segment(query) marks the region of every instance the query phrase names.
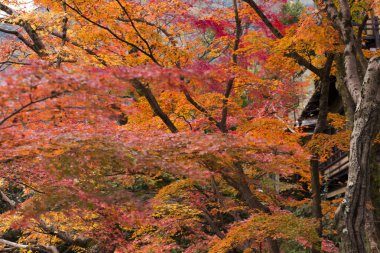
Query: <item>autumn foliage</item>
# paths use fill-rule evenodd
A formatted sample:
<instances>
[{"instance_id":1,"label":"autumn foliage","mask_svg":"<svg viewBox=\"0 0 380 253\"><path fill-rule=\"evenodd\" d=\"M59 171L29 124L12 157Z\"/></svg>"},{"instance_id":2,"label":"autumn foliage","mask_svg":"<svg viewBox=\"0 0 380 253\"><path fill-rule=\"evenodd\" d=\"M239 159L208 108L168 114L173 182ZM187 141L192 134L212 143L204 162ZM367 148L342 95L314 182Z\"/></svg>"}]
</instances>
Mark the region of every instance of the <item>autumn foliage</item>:
<instances>
[{"instance_id":1,"label":"autumn foliage","mask_svg":"<svg viewBox=\"0 0 380 253\"><path fill-rule=\"evenodd\" d=\"M318 221L310 217L310 177L309 164L310 152L320 152L321 156L327 155L337 143L344 146L343 138L329 139L331 146L323 151L317 138L306 148L301 145L301 137L306 137L288 117L298 105L308 83L299 77L303 70L289 54L296 52L316 66L323 67L329 52L341 50L335 30L326 22L318 26L318 20L327 18L306 8L295 22L283 22L294 19L282 10L285 0L259 1L260 7L284 36L280 39L274 37L254 10L244 1L152 0L148 1L62 0L34 0L35 11L20 8L23 3L9 0L0 2L2 12L0 32L5 36L1 38L0 133L0 191L9 201L0 205L0 251L10 247L12 252L277 252L306 252L313 244L322 242L321 252L335 252L334 230L325 231L321 239L316 231ZM332 122L342 126L342 119L332 116ZM326 203L326 213L332 209L331 203ZM348 132L342 131L345 139Z\"/></svg>"}]
</instances>

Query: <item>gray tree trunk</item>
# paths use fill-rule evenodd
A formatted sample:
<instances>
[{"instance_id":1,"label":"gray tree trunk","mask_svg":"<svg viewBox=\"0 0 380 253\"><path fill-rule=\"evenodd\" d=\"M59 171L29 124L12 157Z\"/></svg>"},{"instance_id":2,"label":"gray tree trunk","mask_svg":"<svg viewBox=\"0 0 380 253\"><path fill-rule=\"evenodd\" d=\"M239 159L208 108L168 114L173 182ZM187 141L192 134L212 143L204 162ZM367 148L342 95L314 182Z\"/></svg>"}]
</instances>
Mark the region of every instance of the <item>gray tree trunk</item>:
<instances>
[{"instance_id":1,"label":"gray tree trunk","mask_svg":"<svg viewBox=\"0 0 380 253\"><path fill-rule=\"evenodd\" d=\"M370 60L361 91L361 95L357 100L357 105L354 118L354 125L350 145L349 170L349 175L345 197L342 207L344 228L342 238L342 248L345 252L360 253L368 252L366 233L370 231L366 230L366 212L369 198L370 176L370 158L372 142L378 131L378 126L380 109L380 56ZM371 224L367 222L367 228L375 227L375 224ZM347 82L350 82L349 78L353 75L347 75Z\"/></svg>"},{"instance_id":2,"label":"gray tree trunk","mask_svg":"<svg viewBox=\"0 0 380 253\"><path fill-rule=\"evenodd\" d=\"M342 101L344 109L345 116L347 119L347 128L352 130L353 126L355 109L355 104L345 84L345 75L344 58L342 54L339 54L335 56L337 72L336 75L336 87L342 99Z\"/></svg>"}]
</instances>

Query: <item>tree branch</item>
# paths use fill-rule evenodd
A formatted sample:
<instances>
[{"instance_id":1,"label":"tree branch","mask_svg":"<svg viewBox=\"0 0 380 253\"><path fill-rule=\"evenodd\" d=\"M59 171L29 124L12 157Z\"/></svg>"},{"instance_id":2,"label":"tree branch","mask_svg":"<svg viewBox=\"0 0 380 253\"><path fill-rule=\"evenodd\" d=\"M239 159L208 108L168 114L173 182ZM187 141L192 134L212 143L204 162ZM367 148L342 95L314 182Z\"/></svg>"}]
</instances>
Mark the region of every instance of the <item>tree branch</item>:
<instances>
[{"instance_id":1,"label":"tree branch","mask_svg":"<svg viewBox=\"0 0 380 253\"><path fill-rule=\"evenodd\" d=\"M178 130L174 124L170 119L167 114L163 111L154 95L153 94L149 87L146 87L142 82L137 79L131 79L133 80L129 80L132 84L134 88L142 92L145 97L156 115L159 116L164 123L169 129L172 133L176 133L179 131Z\"/></svg>"},{"instance_id":2,"label":"tree branch","mask_svg":"<svg viewBox=\"0 0 380 253\"><path fill-rule=\"evenodd\" d=\"M233 0L234 11L235 23L236 23L235 34L234 45L232 55L232 61L233 65L237 65L237 58L236 51L238 50L239 46L240 38L242 35L242 30L241 21L239 15L237 0ZM228 131L227 127L228 105L228 100L231 94L235 78L232 78L228 81L226 90L224 95L223 104L222 114L220 123L220 127L222 132L227 133Z\"/></svg>"},{"instance_id":3,"label":"tree branch","mask_svg":"<svg viewBox=\"0 0 380 253\"><path fill-rule=\"evenodd\" d=\"M148 57L156 64L160 66L161 66L156 60L153 55L143 50L143 49L136 45L124 39L118 35L113 31L109 28L94 21L85 15L79 10L66 3L66 6L76 13L81 17L90 23L106 31L112 35L113 37L129 46L133 47L134 48L138 51L142 53Z\"/></svg>"},{"instance_id":4,"label":"tree branch","mask_svg":"<svg viewBox=\"0 0 380 253\"><path fill-rule=\"evenodd\" d=\"M21 244L10 241L3 239L0 238L0 243L10 246L14 248L29 250L36 251L44 253L59 253L59 252L55 246L46 246L40 245L32 246L24 244Z\"/></svg>"},{"instance_id":5,"label":"tree branch","mask_svg":"<svg viewBox=\"0 0 380 253\"><path fill-rule=\"evenodd\" d=\"M221 131L220 124L210 113L209 113L207 109L203 107L194 100L191 95L187 88L186 89L185 85L180 85L181 90L184 94L187 100L191 104L199 111L203 113L207 117L209 121L212 121Z\"/></svg>"},{"instance_id":6,"label":"tree branch","mask_svg":"<svg viewBox=\"0 0 380 253\"><path fill-rule=\"evenodd\" d=\"M9 15L13 15L15 12L13 9L2 3L0 3L0 10L1 10L8 14Z\"/></svg>"},{"instance_id":7,"label":"tree branch","mask_svg":"<svg viewBox=\"0 0 380 253\"><path fill-rule=\"evenodd\" d=\"M83 248L87 248L92 245L90 244L93 242L92 239L88 238L83 238L76 236L74 236L67 232L59 230L55 227L47 224L43 220L39 220L39 226L42 230L51 235L55 236L65 242L72 245L78 246Z\"/></svg>"},{"instance_id":8,"label":"tree branch","mask_svg":"<svg viewBox=\"0 0 380 253\"><path fill-rule=\"evenodd\" d=\"M251 6L256 13L277 39L281 39L284 37L281 33L271 22L263 12L254 1L255 0L242 0ZM285 54L285 56L292 58L300 65L308 69L315 74L320 77L323 75L320 69L316 67L310 62L296 52L293 52Z\"/></svg>"},{"instance_id":9,"label":"tree branch","mask_svg":"<svg viewBox=\"0 0 380 253\"><path fill-rule=\"evenodd\" d=\"M362 40L362 36L368 20L369 18L368 14L366 14L362 22L359 26L358 30L357 35L358 44L360 44Z\"/></svg>"},{"instance_id":10,"label":"tree branch","mask_svg":"<svg viewBox=\"0 0 380 253\"><path fill-rule=\"evenodd\" d=\"M131 20L138 22L143 23L149 26L157 28L160 31L168 38L171 43L171 44L175 46L176 43L173 38L173 35L169 33L166 29L160 26L146 20L142 18L134 18ZM129 23L131 21L122 18L118 18L118 20L123 22L127 22Z\"/></svg>"},{"instance_id":11,"label":"tree branch","mask_svg":"<svg viewBox=\"0 0 380 253\"><path fill-rule=\"evenodd\" d=\"M16 202L10 199L4 192L0 190L0 195L2 200L8 203L11 208L14 209L16 206Z\"/></svg>"},{"instance_id":12,"label":"tree branch","mask_svg":"<svg viewBox=\"0 0 380 253\"><path fill-rule=\"evenodd\" d=\"M28 47L37 53L34 49L33 44L28 41L20 32L11 30L7 30L2 28L0 28L0 32L1 32L14 35L15 36L21 41Z\"/></svg>"},{"instance_id":13,"label":"tree branch","mask_svg":"<svg viewBox=\"0 0 380 253\"><path fill-rule=\"evenodd\" d=\"M67 23L68 25L67 10L66 1L64 0L62 3L62 7L64 12L64 16L62 22L62 40L61 47L64 47L67 40L67 32L68 28ZM61 52L60 51L58 56L57 63L57 67L59 68L63 59L62 58Z\"/></svg>"},{"instance_id":14,"label":"tree branch","mask_svg":"<svg viewBox=\"0 0 380 253\"><path fill-rule=\"evenodd\" d=\"M11 118L20 113L24 110L32 105L45 101L49 99L57 98L58 97L67 92L59 92L61 93L56 92L52 92L52 95L35 100L32 100L28 103L15 110L11 113L5 117L1 120L0 121L0 126L2 125Z\"/></svg>"},{"instance_id":15,"label":"tree branch","mask_svg":"<svg viewBox=\"0 0 380 253\"><path fill-rule=\"evenodd\" d=\"M252 7L252 8L264 23L274 35L275 37L279 39L283 38L283 36L281 33L271 22L259 7L254 1L255 0L242 0L245 2Z\"/></svg>"},{"instance_id":16,"label":"tree branch","mask_svg":"<svg viewBox=\"0 0 380 253\"><path fill-rule=\"evenodd\" d=\"M67 42L85 51L90 55L94 56L98 62L104 66L108 66L107 62L104 60L96 53L92 50L82 45L75 41L67 37L66 38L66 42ZM57 32L53 32L50 34L58 38L63 38L63 34L61 34Z\"/></svg>"},{"instance_id":17,"label":"tree branch","mask_svg":"<svg viewBox=\"0 0 380 253\"><path fill-rule=\"evenodd\" d=\"M121 3L119 0L116 0L119 5L128 18L134 31L135 31L138 37L143 41L146 46L148 50L152 60L156 63L158 63L158 62L154 56L153 53L152 48L149 43L141 34L135 25L134 21L133 20L126 9Z\"/></svg>"},{"instance_id":18,"label":"tree branch","mask_svg":"<svg viewBox=\"0 0 380 253\"><path fill-rule=\"evenodd\" d=\"M41 39L37 33L32 27L29 22L26 21L22 19L19 19L15 24L23 28L28 35L31 40L32 40L33 44L26 40L19 32L15 31L8 31L4 29L1 29L0 31L6 33L12 34L17 36L23 43L31 49L38 55L41 57L48 55L45 51L45 46ZM6 13L11 16L18 16L19 14L11 8L1 3L0 4L0 10L4 11ZM14 25L14 23L10 22L6 22L12 25Z\"/></svg>"}]
</instances>

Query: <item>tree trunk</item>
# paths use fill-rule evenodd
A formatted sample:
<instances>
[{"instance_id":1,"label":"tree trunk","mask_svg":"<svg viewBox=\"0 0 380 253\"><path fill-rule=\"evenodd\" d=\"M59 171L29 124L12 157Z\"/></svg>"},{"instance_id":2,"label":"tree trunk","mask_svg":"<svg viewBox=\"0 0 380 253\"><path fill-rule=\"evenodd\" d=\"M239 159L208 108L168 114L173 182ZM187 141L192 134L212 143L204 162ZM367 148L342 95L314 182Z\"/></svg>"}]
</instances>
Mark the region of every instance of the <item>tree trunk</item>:
<instances>
[{"instance_id":1,"label":"tree trunk","mask_svg":"<svg viewBox=\"0 0 380 253\"><path fill-rule=\"evenodd\" d=\"M380 109L380 56L370 60L362 87L361 95L358 101L354 119L354 125L350 145L349 168L349 175L346 193L342 208L344 227L342 237L342 248L345 252L356 253L368 252L366 233L366 211L369 199L370 175L370 158L372 142L375 135L378 131L378 126ZM367 223L367 229L375 226L375 224Z\"/></svg>"},{"instance_id":2,"label":"tree trunk","mask_svg":"<svg viewBox=\"0 0 380 253\"><path fill-rule=\"evenodd\" d=\"M345 116L347 120L347 128L352 130L353 126L355 109L355 105L353 100L346 85L345 84L345 74L344 59L342 54L338 54L336 57L336 66L337 70L336 83L336 87L342 99L342 101L344 109Z\"/></svg>"},{"instance_id":3,"label":"tree trunk","mask_svg":"<svg viewBox=\"0 0 380 253\"><path fill-rule=\"evenodd\" d=\"M371 183L370 192L370 200L371 205L367 206L367 212L366 229L368 236L369 243L370 249L372 253L376 253L380 252L380 225L375 226L375 227L370 224L379 224L380 218L380 143L375 143L372 150L371 157L371 174L370 185ZM380 124L380 122L377 123Z\"/></svg>"},{"instance_id":4,"label":"tree trunk","mask_svg":"<svg viewBox=\"0 0 380 253\"><path fill-rule=\"evenodd\" d=\"M328 101L330 89L330 74L332 65L335 57L333 54L329 54L326 61L322 74L320 78L320 85L316 88L320 89L319 110L318 116L316 124L314 131L314 134L322 133L326 130L327 126L328 105ZM312 154L312 157L310 161L311 176L312 198L312 214L314 218L318 220L319 224L317 230L319 237L322 237L322 233L323 229L322 225L322 221L321 194L320 178L319 163L319 158L317 154ZM314 243L312 246L312 253L319 253L321 248L321 243Z\"/></svg>"},{"instance_id":5,"label":"tree trunk","mask_svg":"<svg viewBox=\"0 0 380 253\"><path fill-rule=\"evenodd\" d=\"M236 165L238 180L236 180L227 174L226 173L222 173L223 178L228 184L234 188L240 193L241 197L247 204L250 208L254 209L259 210L265 213L271 213L270 209L266 206L260 202L260 201L250 189L248 179L240 165ZM268 244L270 253L280 253L280 248L278 240L271 238L267 238L265 240Z\"/></svg>"},{"instance_id":6,"label":"tree trunk","mask_svg":"<svg viewBox=\"0 0 380 253\"><path fill-rule=\"evenodd\" d=\"M319 237L323 236L322 235L322 220L321 199L321 188L320 184L319 163L319 159L317 155L313 155L310 161L311 177L312 199L312 215L318 222L317 232ZM312 246L312 253L318 253L320 252L321 244L319 243L314 243Z\"/></svg>"},{"instance_id":7,"label":"tree trunk","mask_svg":"<svg viewBox=\"0 0 380 253\"><path fill-rule=\"evenodd\" d=\"M319 165L319 157L317 154L313 154L310 161L311 177L312 199L312 216L318 220L318 224L317 231L319 237L322 237L322 219L321 196L320 176ZM314 130L314 134L323 133L327 126L328 103L330 80L329 75L330 69L328 69L328 72L320 82L319 88L321 94L319 102L319 111L316 126ZM312 246L312 253L319 253L321 248L321 243L314 243Z\"/></svg>"}]
</instances>

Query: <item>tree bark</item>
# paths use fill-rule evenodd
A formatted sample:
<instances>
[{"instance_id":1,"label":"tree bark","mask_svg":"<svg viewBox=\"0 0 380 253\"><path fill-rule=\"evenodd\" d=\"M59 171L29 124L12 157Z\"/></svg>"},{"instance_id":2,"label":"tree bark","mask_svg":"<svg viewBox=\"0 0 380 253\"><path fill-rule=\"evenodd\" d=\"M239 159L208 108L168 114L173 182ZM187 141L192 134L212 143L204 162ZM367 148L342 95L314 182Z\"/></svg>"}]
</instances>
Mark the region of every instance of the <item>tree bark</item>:
<instances>
[{"instance_id":1,"label":"tree bark","mask_svg":"<svg viewBox=\"0 0 380 253\"><path fill-rule=\"evenodd\" d=\"M370 205L367 206L367 211L366 230L368 235L369 245L372 253L380 252L380 226L370 226L373 224L379 223L380 219L380 144L376 142L373 146L371 156L371 174L370 185L371 183L370 192ZM377 123L380 124L380 122Z\"/></svg>"},{"instance_id":2,"label":"tree bark","mask_svg":"<svg viewBox=\"0 0 380 253\"><path fill-rule=\"evenodd\" d=\"M370 248L367 243L369 238L371 238L371 232L375 228L375 224L369 220L371 211L367 208L370 203L370 197L369 193L370 185L370 158L372 142L375 135L378 131L378 127L380 92L380 57L373 57L367 65L363 58L354 35L353 30L351 12L350 6L348 0L340 0L340 10L339 12L332 0L325 0L322 7L326 12L329 18L333 23L335 28L340 32L342 40L345 46L344 54L345 78L345 84L356 106L354 117L353 131L351 137L350 148L348 181L345 198L336 214L336 219L344 221L338 225L343 226L341 249L346 252L368 252ZM365 76L363 81L359 70L366 70ZM316 1L315 2L321 7L321 4Z\"/></svg>"},{"instance_id":3,"label":"tree bark","mask_svg":"<svg viewBox=\"0 0 380 253\"><path fill-rule=\"evenodd\" d=\"M347 128L351 130L352 130L353 126L355 109L355 104L345 84L345 74L344 59L342 54L338 54L336 57L336 66L337 70L336 83L336 87L342 99L342 101L344 109L345 116L347 120Z\"/></svg>"},{"instance_id":4,"label":"tree bark","mask_svg":"<svg viewBox=\"0 0 380 253\"><path fill-rule=\"evenodd\" d=\"M312 215L318 222L317 232L319 237L321 237L323 228L322 227L322 219L321 198L321 188L320 184L319 163L319 158L317 155L313 155L310 161L311 178L312 198ZM314 243L312 246L312 253L318 253L320 252L321 244L319 243Z\"/></svg>"},{"instance_id":5,"label":"tree bark","mask_svg":"<svg viewBox=\"0 0 380 253\"><path fill-rule=\"evenodd\" d=\"M362 87L361 95L358 101L354 119L354 127L351 137L349 163L349 175L345 197L342 208L344 227L342 237L342 248L345 252L356 253L368 252L366 245L366 225L366 211L369 197L370 177L370 158L372 141L379 128L378 124L380 111L380 57L375 57L370 60ZM367 228L372 226L375 227L375 224L367 224ZM350 74L347 81L350 81Z\"/></svg>"}]
</instances>

